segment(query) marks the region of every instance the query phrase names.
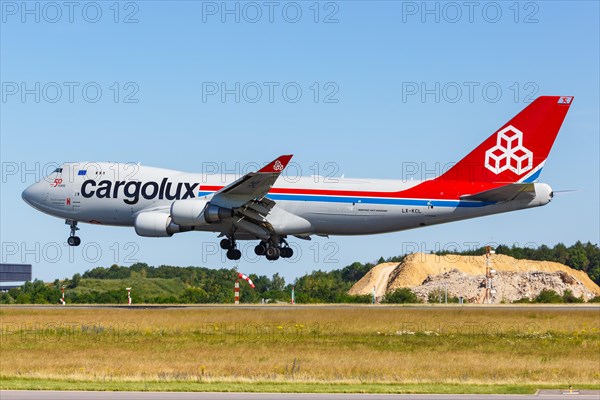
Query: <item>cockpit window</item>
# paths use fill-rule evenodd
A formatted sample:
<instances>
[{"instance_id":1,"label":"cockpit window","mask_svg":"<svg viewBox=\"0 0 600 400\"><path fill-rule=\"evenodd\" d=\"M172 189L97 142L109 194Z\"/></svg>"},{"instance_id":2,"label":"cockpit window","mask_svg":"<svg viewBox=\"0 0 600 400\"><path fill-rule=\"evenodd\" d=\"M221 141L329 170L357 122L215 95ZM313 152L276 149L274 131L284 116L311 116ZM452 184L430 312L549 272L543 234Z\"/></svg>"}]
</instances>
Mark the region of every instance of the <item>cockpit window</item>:
<instances>
[{"instance_id":1,"label":"cockpit window","mask_svg":"<svg viewBox=\"0 0 600 400\"><path fill-rule=\"evenodd\" d=\"M61 173L63 172L63 168L57 168L52 172L57 173Z\"/></svg>"}]
</instances>

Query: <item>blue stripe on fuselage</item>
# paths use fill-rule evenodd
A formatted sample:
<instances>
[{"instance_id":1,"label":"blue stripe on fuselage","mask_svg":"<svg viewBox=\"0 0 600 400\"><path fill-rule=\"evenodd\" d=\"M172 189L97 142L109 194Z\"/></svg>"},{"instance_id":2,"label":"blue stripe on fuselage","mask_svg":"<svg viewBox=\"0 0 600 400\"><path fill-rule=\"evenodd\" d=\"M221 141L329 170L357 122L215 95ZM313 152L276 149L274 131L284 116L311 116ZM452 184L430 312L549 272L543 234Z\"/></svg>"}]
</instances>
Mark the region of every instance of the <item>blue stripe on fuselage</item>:
<instances>
[{"instance_id":1,"label":"blue stripe on fuselage","mask_svg":"<svg viewBox=\"0 0 600 400\"><path fill-rule=\"evenodd\" d=\"M284 194L270 194L266 197L273 200L290 201L302 201L317 202L340 203L371 204L392 205L415 206L427 206L431 205L435 207L465 207L469 208L476 207L481 207L496 204L493 202L480 202L452 200L431 200L431 201L419 199L397 198L381 198L359 197L328 196L310 195ZM198 198L212 194L214 192L198 192Z\"/></svg>"}]
</instances>

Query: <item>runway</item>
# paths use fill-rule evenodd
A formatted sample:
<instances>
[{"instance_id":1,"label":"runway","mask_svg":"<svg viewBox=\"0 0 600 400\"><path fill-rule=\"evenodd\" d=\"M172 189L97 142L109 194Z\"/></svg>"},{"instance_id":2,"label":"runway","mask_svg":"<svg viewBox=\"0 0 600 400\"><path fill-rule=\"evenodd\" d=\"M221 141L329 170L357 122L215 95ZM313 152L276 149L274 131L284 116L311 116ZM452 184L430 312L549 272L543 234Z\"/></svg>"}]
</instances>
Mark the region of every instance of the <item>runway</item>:
<instances>
[{"instance_id":1,"label":"runway","mask_svg":"<svg viewBox=\"0 0 600 400\"><path fill-rule=\"evenodd\" d=\"M276 400L280 399L285 400L464 400L539 400L566 399L597 400L600 395L600 391L582 391L578 394L565 394L557 390L545 390L533 395L486 395L476 394L472 395L458 394L314 394L292 393L235 393L185 392L99 392L77 391L0 391L0 399L5 400L150 400Z\"/></svg>"},{"instance_id":2,"label":"runway","mask_svg":"<svg viewBox=\"0 0 600 400\"><path fill-rule=\"evenodd\" d=\"M157 309L179 310L184 309L258 309L287 310L307 308L320 309L347 309L360 308L383 309L400 309L433 310L438 311L442 309L489 309L497 310L501 309L538 310L567 310L600 311L600 304L593 303L591 304L467 304L463 305L453 304L423 304L419 305L387 304L296 304L242 304L238 305L228 304L198 304L172 305L138 304L126 305L96 304L38 305L4 305L4 307L31 309L45 309L52 308L76 310L81 309L128 309L132 310Z\"/></svg>"}]
</instances>

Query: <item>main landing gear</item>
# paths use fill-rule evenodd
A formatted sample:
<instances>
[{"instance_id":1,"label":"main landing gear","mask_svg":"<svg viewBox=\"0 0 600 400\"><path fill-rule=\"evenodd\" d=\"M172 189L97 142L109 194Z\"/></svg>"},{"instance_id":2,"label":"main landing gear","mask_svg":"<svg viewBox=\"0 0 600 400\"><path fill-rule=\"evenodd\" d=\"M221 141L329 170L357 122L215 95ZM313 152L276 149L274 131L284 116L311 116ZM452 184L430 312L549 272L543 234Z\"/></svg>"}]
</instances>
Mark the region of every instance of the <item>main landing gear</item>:
<instances>
[{"instance_id":1,"label":"main landing gear","mask_svg":"<svg viewBox=\"0 0 600 400\"><path fill-rule=\"evenodd\" d=\"M226 255L229 260L239 260L241 257L241 252L238 248L237 250L237 245L235 239L232 237L228 237L221 240L220 245L221 248L227 251Z\"/></svg>"},{"instance_id":2,"label":"main landing gear","mask_svg":"<svg viewBox=\"0 0 600 400\"><path fill-rule=\"evenodd\" d=\"M261 256L265 256L266 260L273 261L282 258L291 258L294 253L292 249L284 238L272 238L268 241L262 240L254 249L256 255ZM237 247L237 242L232 234L224 238L220 242L220 246L222 249L227 251L226 255L229 260L237 260L241 259L242 252Z\"/></svg>"},{"instance_id":3,"label":"main landing gear","mask_svg":"<svg viewBox=\"0 0 600 400\"><path fill-rule=\"evenodd\" d=\"M267 260L273 261L279 259L280 257L285 258L291 258L293 255L293 250L284 239L281 239L279 243L268 242L262 241L255 247L255 254L261 256L265 256Z\"/></svg>"},{"instance_id":4,"label":"main landing gear","mask_svg":"<svg viewBox=\"0 0 600 400\"><path fill-rule=\"evenodd\" d=\"M76 231L80 229L77 226L77 221L71 220L66 220L65 222L66 224L70 225L70 235L68 239L67 240L68 245L71 246L79 246L81 242L81 239L77 236L76 235Z\"/></svg>"}]
</instances>

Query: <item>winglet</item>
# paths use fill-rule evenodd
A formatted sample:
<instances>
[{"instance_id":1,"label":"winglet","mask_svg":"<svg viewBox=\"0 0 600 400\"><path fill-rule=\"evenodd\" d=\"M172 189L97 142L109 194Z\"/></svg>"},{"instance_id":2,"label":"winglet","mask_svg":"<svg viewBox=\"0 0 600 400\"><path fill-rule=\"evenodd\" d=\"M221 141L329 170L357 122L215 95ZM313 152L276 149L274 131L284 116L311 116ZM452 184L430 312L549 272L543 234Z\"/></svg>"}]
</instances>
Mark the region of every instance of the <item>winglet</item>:
<instances>
[{"instance_id":1,"label":"winglet","mask_svg":"<svg viewBox=\"0 0 600 400\"><path fill-rule=\"evenodd\" d=\"M293 155L282 155L258 171L260 173L281 173L285 167L286 167Z\"/></svg>"}]
</instances>

